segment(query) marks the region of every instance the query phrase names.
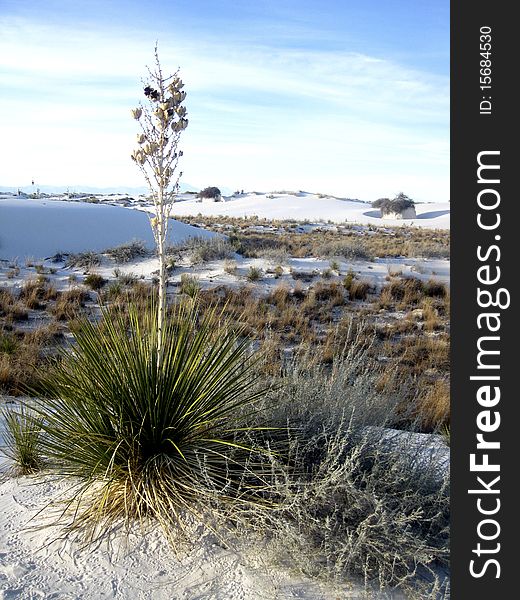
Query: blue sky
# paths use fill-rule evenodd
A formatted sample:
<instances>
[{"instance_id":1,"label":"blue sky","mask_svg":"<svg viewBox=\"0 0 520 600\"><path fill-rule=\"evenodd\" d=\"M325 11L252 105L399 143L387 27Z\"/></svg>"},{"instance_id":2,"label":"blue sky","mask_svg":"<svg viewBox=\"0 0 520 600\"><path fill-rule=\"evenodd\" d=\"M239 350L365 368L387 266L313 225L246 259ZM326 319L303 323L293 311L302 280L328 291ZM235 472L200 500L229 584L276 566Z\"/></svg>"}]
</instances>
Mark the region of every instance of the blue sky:
<instances>
[{"instance_id":1,"label":"blue sky","mask_svg":"<svg viewBox=\"0 0 520 600\"><path fill-rule=\"evenodd\" d=\"M236 189L259 190L302 189L370 200L403 191L420 201L446 201L449 197L449 5L448 1L397 0L357 1L185 0L134 2L0 0L0 185L26 185L34 177L39 185L142 186L141 176L129 156L134 145L136 126L128 111L141 99L140 82L153 58L153 47L157 39L164 70L173 71L179 66L185 85L190 123L182 138L184 180L196 186L216 185Z\"/></svg>"}]
</instances>

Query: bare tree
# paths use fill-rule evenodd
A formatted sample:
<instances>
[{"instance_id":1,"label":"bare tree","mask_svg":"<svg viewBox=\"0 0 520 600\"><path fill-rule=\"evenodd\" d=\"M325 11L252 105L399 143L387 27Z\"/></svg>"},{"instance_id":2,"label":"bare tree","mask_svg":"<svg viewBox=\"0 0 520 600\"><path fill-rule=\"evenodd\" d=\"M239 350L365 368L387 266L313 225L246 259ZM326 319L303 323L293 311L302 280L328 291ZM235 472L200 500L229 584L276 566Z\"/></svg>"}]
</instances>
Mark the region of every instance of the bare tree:
<instances>
[{"instance_id":1,"label":"bare tree","mask_svg":"<svg viewBox=\"0 0 520 600\"><path fill-rule=\"evenodd\" d=\"M153 69L148 68L148 77L144 82L145 104L140 103L138 107L132 110L132 116L139 122L141 130L137 135L138 146L131 155L143 174L149 187L155 210L155 216L150 218L159 260L159 283L157 324L158 328L158 368L161 368L164 343L163 335L166 312L166 293L167 275L165 255L166 238L168 230L168 221L173 203L179 187L179 180L183 173L178 171L178 162L183 153L178 150L179 137L188 124L186 108L182 104L186 96L178 70L172 75L164 76L155 45L155 64Z\"/></svg>"}]
</instances>

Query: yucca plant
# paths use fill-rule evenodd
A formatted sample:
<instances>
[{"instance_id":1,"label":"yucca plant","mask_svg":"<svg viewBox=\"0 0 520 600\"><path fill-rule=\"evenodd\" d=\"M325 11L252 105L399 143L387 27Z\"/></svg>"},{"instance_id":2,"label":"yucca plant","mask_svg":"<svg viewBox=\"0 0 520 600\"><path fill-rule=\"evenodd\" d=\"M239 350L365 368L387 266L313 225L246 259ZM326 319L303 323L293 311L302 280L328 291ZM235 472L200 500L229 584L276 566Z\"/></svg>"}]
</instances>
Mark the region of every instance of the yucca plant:
<instances>
[{"instance_id":1,"label":"yucca plant","mask_svg":"<svg viewBox=\"0 0 520 600\"><path fill-rule=\"evenodd\" d=\"M256 384L255 357L250 353L248 340L235 328L227 327L215 309L200 314L196 302L190 299L172 307L164 325L164 348L159 369L157 348L159 337L155 306L140 312L132 306L126 309L103 308L101 322L95 323L84 320L74 327L76 344L44 379L42 386L46 399L38 404L38 411L44 421L43 447L50 467L78 482L72 503L77 505L72 527L87 534L87 538L109 531L114 524L152 517L158 520L169 535L178 530L186 513L200 515L201 511L217 504L261 502L264 483L261 462L253 458L260 449L249 447L251 429L243 425L238 415L244 414L264 392Z\"/></svg>"},{"instance_id":2,"label":"yucca plant","mask_svg":"<svg viewBox=\"0 0 520 600\"><path fill-rule=\"evenodd\" d=\"M187 93L181 89L185 86L177 71L169 76L164 74L159 60L157 44L155 50L155 67L148 70L149 75L144 88L145 103L132 110L132 117L138 121L141 130L137 135L137 147L130 156L140 169L149 187L156 215L150 219L159 261L158 296L157 318L158 322L157 333L159 340L156 350L158 355L157 367L161 368L164 334L163 329L167 308L166 290L167 286L167 275L166 240L172 205L179 190L179 180L183 173L178 171L179 158L183 155L182 150L178 150L180 135L188 125L187 112L183 103Z\"/></svg>"},{"instance_id":3,"label":"yucca plant","mask_svg":"<svg viewBox=\"0 0 520 600\"><path fill-rule=\"evenodd\" d=\"M3 408L2 414L5 425L4 437L4 444L2 450L3 454L11 461L10 470L17 475L28 475L38 472L43 466L42 450L41 445L43 419L28 407L23 404L16 408Z\"/></svg>"}]
</instances>

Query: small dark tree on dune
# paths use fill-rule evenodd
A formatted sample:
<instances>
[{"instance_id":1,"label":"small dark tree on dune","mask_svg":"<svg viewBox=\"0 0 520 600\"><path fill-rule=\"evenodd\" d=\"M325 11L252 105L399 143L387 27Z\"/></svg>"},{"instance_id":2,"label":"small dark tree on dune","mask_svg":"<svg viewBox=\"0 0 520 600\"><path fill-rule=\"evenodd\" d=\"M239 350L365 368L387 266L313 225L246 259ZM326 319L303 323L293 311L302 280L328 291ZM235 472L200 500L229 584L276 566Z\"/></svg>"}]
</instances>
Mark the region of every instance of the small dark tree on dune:
<instances>
[{"instance_id":1,"label":"small dark tree on dune","mask_svg":"<svg viewBox=\"0 0 520 600\"><path fill-rule=\"evenodd\" d=\"M372 208L379 208L382 214L395 213L399 213L407 209L415 206L415 202L402 192L401 192L392 199L388 198L380 198L372 203Z\"/></svg>"},{"instance_id":2,"label":"small dark tree on dune","mask_svg":"<svg viewBox=\"0 0 520 600\"><path fill-rule=\"evenodd\" d=\"M219 188L214 186L210 186L200 191L197 195L198 198L207 198L220 199L221 197L221 192Z\"/></svg>"}]
</instances>

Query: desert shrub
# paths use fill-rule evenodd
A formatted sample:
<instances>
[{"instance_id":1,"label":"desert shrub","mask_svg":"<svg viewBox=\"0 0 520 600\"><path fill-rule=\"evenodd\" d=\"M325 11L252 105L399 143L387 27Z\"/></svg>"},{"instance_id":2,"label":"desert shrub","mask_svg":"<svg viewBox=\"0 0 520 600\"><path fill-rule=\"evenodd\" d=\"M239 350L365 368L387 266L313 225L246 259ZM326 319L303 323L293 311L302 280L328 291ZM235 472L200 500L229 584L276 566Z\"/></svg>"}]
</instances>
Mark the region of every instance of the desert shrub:
<instances>
[{"instance_id":1,"label":"desert shrub","mask_svg":"<svg viewBox=\"0 0 520 600\"><path fill-rule=\"evenodd\" d=\"M449 480L439 456L428 458L428 444L415 445L409 440L394 447L386 441L382 430L360 429L348 424L333 429L330 425L323 433L295 446L298 464L303 475L279 485L278 493L287 499L286 509L270 516L271 552L275 547L286 562L288 557L306 573L312 576L342 579L362 578L365 582L378 584L381 589L398 586L419 592L426 594L429 586L417 576L420 571L432 573L437 565L447 566L449 555Z\"/></svg>"},{"instance_id":2,"label":"desert shrub","mask_svg":"<svg viewBox=\"0 0 520 600\"><path fill-rule=\"evenodd\" d=\"M101 260L98 254L89 250L88 252L84 252L72 254L68 254L65 265L69 268L76 268L89 269L99 265Z\"/></svg>"},{"instance_id":3,"label":"desert shrub","mask_svg":"<svg viewBox=\"0 0 520 600\"><path fill-rule=\"evenodd\" d=\"M99 290L105 285L107 281L104 277L99 274L95 273L91 273L86 276L84 280L84 284L93 290Z\"/></svg>"},{"instance_id":4,"label":"desert shrub","mask_svg":"<svg viewBox=\"0 0 520 600\"><path fill-rule=\"evenodd\" d=\"M302 571L313 576L346 579L361 577L368 583L375 582L382 588L398 585L413 588L417 585L417 571L432 569L439 564L446 566L449 554L449 476L446 469L445 454L431 452L428 437L389 429L397 418L398 410L394 396L379 388L378 381L385 368L372 358L373 332L367 325L352 325L344 352L333 359L331 365L319 365L311 352L297 356L285 366L283 392L272 392L275 402L266 401L271 423L288 424L293 469L285 478L277 477L274 486L280 500L280 510L259 514L259 529L268 535L266 550L285 563L299 566Z\"/></svg>"},{"instance_id":5,"label":"desert shrub","mask_svg":"<svg viewBox=\"0 0 520 600\"><path fill-rule=\"evenodd\" d=\"M197 195L198 198L207 198L220 199L221 197L221 192L219 188L214 186L209 186L211 187L207 187L200 191Z\"/></svg>"},{"instance_id":6,"label":"desert shrub","mask_svg":"<svg viewBox=\"0 0 520 600\"><path fill-rule=\"evenodd\" d=\"M10 470L17 475L28 475L39 471L43 465L43 460L41 450L41 440L43 419L37 415L29 408L22 404L17 408L4 408L1 413L5 423L4 444L2 451L7 458L11 460Z\"/></svg>"},{"instance_id":7,"label":"desert shrub","mask_svg":"<svg viewBox=\"0 0 520 600\"><path fill-rule=\"evenodd\" d=\"M133 241L105 250L105 254L107 254L117 263L121 264L130 262L135 259L148 256L150 252L143 241L139 240L133 240Z\"/></svg>"},{"instance_id":8,"label":"desert shrub","mask_svg":"<svg viewBox=\"0 0 520 600\"><path fill-rule=\"evenodd\" d=\"M372 205L375 208L379 208L382 214L393 213L398 213L404 210L415 206L415 202L403 193L397 194L395 198L391 199L387 198L381 198L375 201Z\"/></svg>"},{"instance_id":9,"label":"desert shrub","mask_svg":"<svg viewBox=\"0 0 520 600\"><path fill-rule=\"evenodd\" d=\"M132 305L125 310L103 309L101 322L93 323L85 319L78 321L73 328L75 344L45 377L42 386L47 400L36 403L36 411L44 419L42 446L49 468L77 483L71 502L72 530L87 535L87 541L110 531L113 525L151 518L159 522L170 537L182 532L183 516L187 513L198 517L218 503L239 506L257 498L264 486L261 467L255 467L247 437L248 427L244 421L254 402L264 395L262 388L253 386L255 357L249 350L249 343L240 330L228 327L216 310L200 313L192 300L175 304L165 324L162 361L159 369L157 319L155 306L145 312Z\"/></svg>"}]
</instances>

